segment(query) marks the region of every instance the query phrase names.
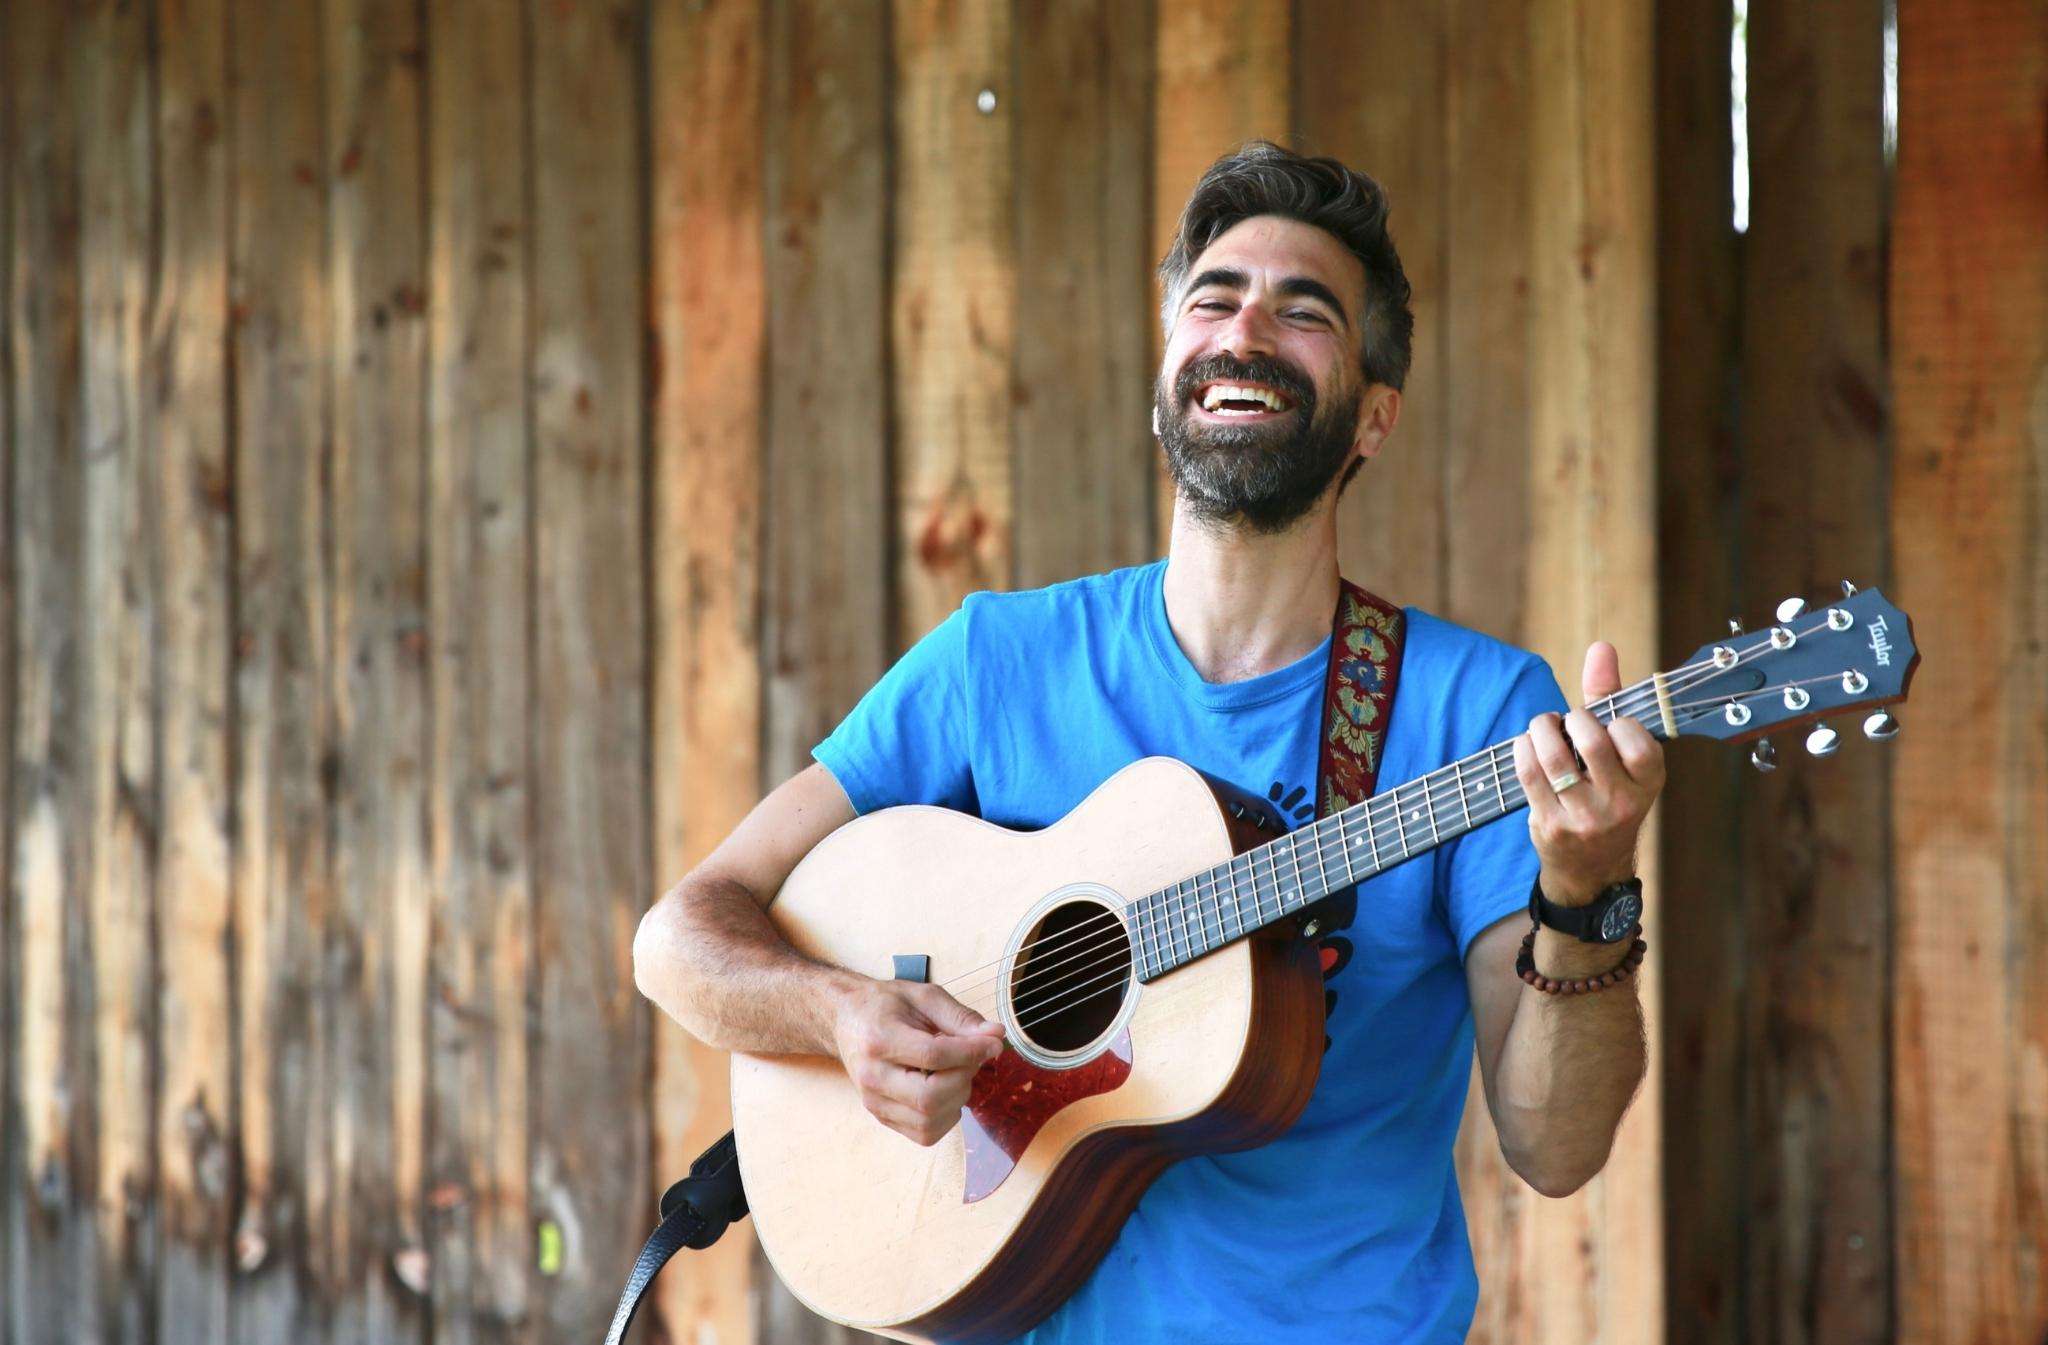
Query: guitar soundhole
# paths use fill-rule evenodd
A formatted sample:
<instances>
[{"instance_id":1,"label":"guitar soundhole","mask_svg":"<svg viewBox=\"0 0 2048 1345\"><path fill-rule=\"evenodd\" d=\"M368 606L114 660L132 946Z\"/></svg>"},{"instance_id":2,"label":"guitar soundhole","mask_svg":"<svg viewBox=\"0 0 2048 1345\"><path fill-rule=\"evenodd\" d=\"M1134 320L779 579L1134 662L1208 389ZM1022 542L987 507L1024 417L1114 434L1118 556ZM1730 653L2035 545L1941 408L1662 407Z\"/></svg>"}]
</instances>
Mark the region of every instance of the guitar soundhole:
<instances>
[{"instance_id":1,"label":"guitar soundhole","mask_svg":"<svg viewBox=\"0 0 2048 1345\"><path fill-rule=\"evenodd\" d=\"M1130 986L1131 949L1123 922L1105 906L1091 901L1072 901L1053 908L1026 937L1011 973L1010 996L1016 1027L1038 1050L1055 1055L1080 1051L1104 1036L1117 1020Z\"/></svg>"}]
</instances>

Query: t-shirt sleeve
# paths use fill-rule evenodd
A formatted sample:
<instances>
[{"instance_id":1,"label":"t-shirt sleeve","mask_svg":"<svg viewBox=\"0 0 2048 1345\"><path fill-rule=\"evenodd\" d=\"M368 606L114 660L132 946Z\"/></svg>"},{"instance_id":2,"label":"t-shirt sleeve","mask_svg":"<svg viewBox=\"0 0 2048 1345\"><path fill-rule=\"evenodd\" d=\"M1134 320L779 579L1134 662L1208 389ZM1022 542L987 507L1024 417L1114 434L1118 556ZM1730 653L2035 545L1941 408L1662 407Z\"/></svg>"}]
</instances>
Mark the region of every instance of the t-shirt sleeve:
<instances>
[{"instance_id":1,"label":"t-shirt sleeve","mask_svg":"<svg viewBox=\"0 0 2048 1345\"><path fill-rule=\"evenodd\" d=\"M1449 849L1444 882L1446 915L1462 962L1475 936L1503 918L1525 908L1540 865L1530 836L1528 809L1519 807L1513 813L1481 826L1456 840ZM1531 718L1547 711L1563 713L1570 708L1552 671L1544 661L1532 654L1516 675L1502 705L1475 751L1507 740L1525 731Z\"/></svg>"},{"instance_id":2,"label":"t-shirt sleeve","mask_svg":"<svg viewBox=\"0 0 2048 1345\"><path fill-rule=\"evenodd\" d=\"M967 692L967 608L965 604L920 640L873 686L832 733L812 750L812 757L827 768L842 787L857 814L902 804L928 804L979 813L971 766L972 725Z\"/></svg>"}]
</instances>

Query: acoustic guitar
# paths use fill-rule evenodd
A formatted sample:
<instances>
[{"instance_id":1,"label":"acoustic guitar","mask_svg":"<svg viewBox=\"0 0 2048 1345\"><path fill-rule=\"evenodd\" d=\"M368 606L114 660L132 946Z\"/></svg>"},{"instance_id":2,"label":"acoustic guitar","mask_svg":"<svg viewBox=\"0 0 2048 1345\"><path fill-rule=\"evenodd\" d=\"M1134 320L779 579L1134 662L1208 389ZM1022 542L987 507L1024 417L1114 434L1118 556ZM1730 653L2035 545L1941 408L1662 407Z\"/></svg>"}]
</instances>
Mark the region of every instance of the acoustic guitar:
<instances>
[{"instance_id":1,"label":"acoustic guitar","mask_svg":"<svg viewBox=\"0 0 2048 1345\"><path fill-rule=\"evenodd\" d=\"M1323 977L1301 923L1315 903L1526 804L1504 742L1289 832L1266 804L1166 757L1124 767L1054 826L1021 833L934 806L880 809L833 832L795 868L769 909L777 929L804 954L874 976L927 978L1006 1027L1006 1049L978 1073L958 1127L924 1148L870 1118L837 1060L806 1056L735 1055L731 1095L740 1165L760 1242L786 1286L811 1309L838 1322L903 1340L1003 1338L1030 1328L1074 1291L1104 1253L1149 1182L1176 1158L1261 1145L1288 1129L1313 1092L1323 1047ZM1918 659L1908 620L1874 589L1814 610L1789 598L1768 630L1730 637L1590 707L1604 723L1630 715L1662 740L1691 735L1757 743L1751 760L1770 770L1772 730L1809 729L1808 750L1825 756L1840 740L1822 718L1860 711L1867 736L1884 740L1899 727L1883 706L1902 700Z\"/></svg>"}]
</instances>

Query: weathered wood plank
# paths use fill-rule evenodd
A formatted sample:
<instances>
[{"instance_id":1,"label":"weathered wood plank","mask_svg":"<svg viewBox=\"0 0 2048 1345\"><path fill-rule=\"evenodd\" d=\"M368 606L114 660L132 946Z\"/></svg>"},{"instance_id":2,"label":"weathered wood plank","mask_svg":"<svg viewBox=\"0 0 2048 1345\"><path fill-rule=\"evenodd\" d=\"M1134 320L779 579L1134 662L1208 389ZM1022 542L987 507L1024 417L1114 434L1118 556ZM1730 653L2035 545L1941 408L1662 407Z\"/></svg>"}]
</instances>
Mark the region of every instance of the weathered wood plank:
<instances>
[{"instance_id":1,"label":"weathered wood plank","mask_svg":"<svg viewBox=\"0 0 2048 1345\"><path fill-rule=\"evenodd\" d=\"M429 1255L434 1339L446 1345L534 1341L535 1250L530 1209L530 1091L528 1003L532 972L531 699L531 437L526 386L529 300L524 51L526 19L491 0L435 0L428 13L428 517L433 521L428 547L431 895L434 917L430 1003Z\"/></svg>"},{"instance_id":2,"label":"weathered wood plank","mask_svg":"<svg viewBox=\"0 0 2048 1345\"><path fill-rule=\"evenodd\" d=\"M0 1285L14 1292L17 1224L28 1200L18 1157L23 1151L17 1099L17 1063L22 1057L22 1044L16 1034L18 987L22 984L14 882L13 805L17 577L14 558L15 429L13 383L15 369L14 240L16 87L10 58L16 44L9 13L0 12L0 68L10 75L0 93L0 316L0 462L0 1052L6 1056L0 1067ZM0 1344L14 1345L18 1338L13 1310L0 1311Z\"/></svg>"},{"instance_id":3,"label":"weathered wood plank","mask_svg":"<svg viewBox=\"0 0 2048 1345\"><path fill-rule=\"evenodd\" d=\"M886 668L889 650L887 442L885 415L887 317L885 237L888 215L885 13L874 0L848 5L782 0L770 7L766 192L768 218L769 334L765 645L767 710L765 766L772 781L801 768L814 746Z\"/></svg>"},{"instance_id":4,"label":"weathered wood plank","mask_svg":"<svg viewBox=\"0 0 2048 1345\"><path fill-rule=\"evenodd\" d=\"M1444 193L1439 298L1427 320L1418 306L1418 365L1428 356L1441 364L1431 395L1445 402L1439 423L1446 540L1440 589L1446 615L1493 635L1518 642L1522 639L1528 532L1529 332L1530 258L1527 229L1532 196L1527 134L1531 99L1539 81L1527 60L1528 7L1519 0L1456 0L1444 21ZM1411 247L1427 247L1396 194L1395 231L1405 262ZM1431 450L1408 440L1407 408L1385 456L1401 457ZM1440 322L1442 343L1421 346L1420 336ZM1415 113L1426 126L1432 111L1424 105Z\"/></svg>"},{"instance_id":5,"label":"weathered wood plank","mask_svg":"<svg viewBox=\"0 0 2048 1345\"><path fill-rule=\"evenodd\" d=\"M1302 151L1333 156L1379 181L1389 198L1389 226L1411 286L1415 331L1412 360L1396 432L1344 493L1338 517L1340 563L1346 576L1391 599L1443 611L1445 555L1451 541L1444 494L1449 380L1443 294L1450 263L1444 206L1450 172L1443 112L1446 100L1446 10L1440 6L1358 5L1352 0L1301 0L1295 16L1295 124Z\"/></svg>"},{"instance_id":6,"label":"weathered wood plank","mask_svg":"<svg viewBox=\"0 0 2048 1345\"><path fill-rule=\"evenodd\" d=\"M891 292L897 588L893 647L906 648L959 606L969 591L1009 586L1012 566L1012 464L1009 387L1016 304L1012 199L1013 101L1010 9L1002 4L959 6L947 0L893 0L891 18L894 169L891 188L894 256Z\"/></svg>"},{"instance_id":7,"label":"weathered wood plank","mask_svg":"<svg viewBox=\"0 0 2048 1345\"><path fill-rule=\"evenodd\" d=\"M649 894L642 420L643 256L637 125L639 23L630 4L560 5L538 1L529 7L533 149L532 392L536 439L533 510L536 557L534 707L537 1042L532 1201L544 1237L542 1271L555 1273L537 1303L540 1336L550 1340L599 1335L644 1234L652 1201L645 1094L649 1009L632 984L631 939Z\"/></svg>"},{"instance_id":8,"label":"weathered wood plank","mask_svg":"<svg viewBox=\"0 0 2048 1345\"><path fill-rule=\"evenodd\" d=\"M1294 37L1293 6L1286 0L1173 0L1155 5L1151 260L1155 266L1169 249L1182 208L1203 172L1220 156L1253 137L1284 141L1292 126ZM1170 534L1173 508L1172 484L1155 441L1155 554L1164 554ZM1156 377L1163 349L1157 323L1149 363Z\"/></svg>"},{"instance_id":9,"label":"weathered wood plank","mask_svg":"<svg viewBox=\"0 0 2048 1345\"><path fill-rule=\"evenodd\" d=\"M93 1273L90 1108L67 1103L91 1095L89 986L81 982L86 969L87 759L78 738L84 710L78 610L82 596L81 307L79 259L75 35L63 9L47 6L10 7L5 55L13 118L9 337L13 456L14 649L13 778L10 866L19 980L12 983L17 1147L9 1154L21 1203L12 1211L6 1311L12 1334L24 1342L92 1335L101 1327Z\"/></svg>"},{"instance_id":10,"label":"weathered wood plank","mask_svg":"<svg viewBox=\"0 0 2048 1345\"><path fill-rule=\"evenodd\" d=\"M1545 188L1531 215L1531 352L1530 531L1525 632L1530 646L1547 658L1575 704L1584 649L1596 637L1617 645L1624 681L1646 675L1657 644L1654 535L1641 524L1654 511L1653 220L1650 12L1628 0L1546 0L1531 12L1531 69L1546 79L1547 96L1533 100L1529 131L1531 177ZM1654 958L1638 983L1650 1037L1650 1075L1623 1123L1604 1173L1570 1200L1537 1204L1523 1227L1527 1310L1514 1339L1625 1340L1663 1321L1659 1136L1658 964ZM1641 839L1642 873L1655 885L1656 818Z\"/></svg>"},{"instance_id":11,"label":"weathered wood plank","mask_svg":"<svg viewBox=\"0 0 2048 1345\"><path fill-rule=\"evenodd\" d=\"M1151 520L1157 447L1147 431L1157 340L1148 201L1154 13L1150 0L1062 0L1030 8L1028 21L1015 24L1014 91L1016 306L1013 346L1013 581L1024 588L1143 562L1154 555Z\"/></svg>"},{"instance_id":12,"label":"weathered wood plank","mask_svg":"<svg viewBox=\"0 0 2048 1345\"><path fill-rule=\"evenodd\" d=\"M149 318L149 420L162 560L160 627L161 837L157 892L159 1086L156 1124L160 1243L155 1335L165 1345L227 1340L234 1061L230 992L232 783L229 771L232 555L227 363L229 232L225 10L220 0L161 1L156 8L160 244Z\"/></svg>"},{"instance_id":13,"label":"weathered wood plank","mask_svg":"<svg viewBox=\"0 0 2048 1345\"><path fill-rule=\"evenodd\" d=\"M763 234L763 98L767 57L762 9L750 0L715 0L707 6L663 0L650 12L651 198L650 297L656 366L652 381L652 782L655 885L674 883L718 844L750 809L762 787L760 633L762 477L767 301ZM657 1013L652 1104L657 1182L671 1180L731 1126L728 1055L704 1046ZM710 1249L678 1259L661 1278L651 1313L671 1340L740 1345L752 1338L753 1225L742 1221Z\"/></svg>"},{"instance_id":14,"label":"weathered wood plank","mask_svg":"<svg viewBox=\"0 0 2048 1345\"><path fill-rule=\"evenodd\" d=\"M1751 220L1743 251L1743 617L1760 626L1787 595L1826 600L1845 576L1867 585L1886 579L1887 414L1881 324L1885 190L1882 142L1882 2L1845 5L1755 4L1748 15ZM1746 1338L1791 1342L1890 1338L1889 1134L1885 1111L1888 919L1882 899L1888 861L1885 789L1879 762L1866 756L1781 770L1745 789L1746 966L1764 992L1742 997L1751 1071L1746 1090L1743 1206L1768 1214L1772 1236L1745 1239Z\"/></svg>"},{"instance_id":15,"label":"weathered wood plank","mask_svg":"<svg viewBox=\"0 0 2048 1345\"><path fill-rule=\"evenodd\" d=\"M775 0L768 21L765 206L767 224L768 356L763 641L765 674L764 783L778 781L806 765L809 753L888 667L891 627L887 412L889 307L887 288L888 136L886 8L877 1ZM757 1339L796 1342L852 1338L813 1317L782 1289L763 1258L754 1267L760 1293Z\"/></svg>"},{"instance_id":16,"label":"weathered wood plank","mask_svg":"<svg viewBox=\"0 0 2048 1345\"><path fill-rule=\"evenodd\" d=\"M333 1273L315 1238L329 1217L334 1081L324 1036L324 939L333 914L329 828L336 765L326 680L331 651L323 469L331 423L327 389L329 314L321 95L323 60L317 10L238 0L229 15L233 213L232 305L235 585L236 835L234 876L239 1130L242 1165L230 1313L235 1339L251 1342L324 1339Z\"/></svg>"},{"instance_id":17,"label":"weathered wood plank","mask_svg":"<svg viewBox=\"0 0 2048 1345\"><path fill-rule=\"evenodd\" d=\"M1657 228L1660 667L1677 666L1744 608L1736 587L1741 534L1735 388L1739 346L1739 254L1731 214L1730 6L1717 0L1686 0L1661 7L1656 38ZM1669 1339L1728 1345L1746 1340L1742 1240L1753 1214L1744 1201L1743 1066L1750 1050L1742 1032L1741 989L1747 956L1738 812L1749 769L1739 753L1689 742L1668 749L1660 867L1672 899L1658 903L1659 947L1684 950L1684 971L1665 982L1663 1107L1678 1123L1665 1127L1663 1157L1666 1174L1664 1223L1670 1291L1664 1330Z\"/></svg>"},{"instance_id":18,"label":"weathered wood plank","mask_svg":"<svg viewBox=\"0 0 2048 1345\"><path fill-rule=\"evenodd\" d=\"M2048 10L2015 0L1946 4L1900 4L1899 126L1888 321L1897 396L1891 515L1899 593L1924 653L1893 760L1892 812L1896 865L1893 1109L1897 1170L1895 1245L1899 1338L1943 1343L2039 1339L2048 1323L2048 943L2048 443L2042 375L2048 367L2048 97Z\"/></svg>"},{"instance_id":19,"label":"weathered wood plank","mask_svg":"<svg viewBox=\"0 0 2048 1345\"><path fill-rule=\"evenodd\" d=\"M323 988L335 1071L333 1198L321 1236L335 1279L335 1337L392 1342L424 1338L427 1265L422 1224L427 868L424 798L426 606L423 546L422 361L424 346L418 6L409 0L338 0L322 8L331 321L328 348L333 424L329 459L333 661L327 670L338 774L333 814L335 903L325 942Z\"/></svg>"},{"instance_id":20,"label":"weathered wood plank","mask_svg":"<svg viewBox=\"0 0 2048 1345\"><path fill-rule=\"evenodd\" d=\"M75 742L87 777L82 822L86 830L92 1060L89 1098L77 1099L91 1114L99 1340L144 1340L152 1334L156 1241L153 1111L155 1024L152 910L158 827L155 666L157 579L149 448L144 437L144 319L152 241L152 114L147 49L148 12L139 6L103 4L84 11L76 56L79 71L80 233L82 521L79 626L83 718Z\"/></svg>"},{"instance_id":21,"label":"weathered wood plank","mask_svg":"<svg viewBox=\"0 0 2048 1345\"><path fill-rule=\"evenodd\" d=\"M1411 400L1381 462L1440 454L1443 509L1440 594L1446 616L1503 639L1525 645L1528 637L1525 583L1529 541L1530 399L1530 101L1540 82L1527 57L1529 10L1515 0L1458 0L1443 17L1443 135L1438 148L1445 160L1438 300L1428 310L1417 273L1417 365L1439 364L1431 396L1443 403L1436 420L1437 444L1411 442L1409 416L1422 408ZM1505 1165L1475 1065L1458 1145L1458 1175L1481 1288L1472 1334L1475 1340L1514 1340L1523 1334L1530 1310L1526 1223L1541 1198ZM1396 235L1404 257L1433 245L1395 215ZM1406 129L1416 134L1435 120L1427 106L1415 108ZM1375 490L1376 461L1351 493Z\"/></svg>"}]
</instances>

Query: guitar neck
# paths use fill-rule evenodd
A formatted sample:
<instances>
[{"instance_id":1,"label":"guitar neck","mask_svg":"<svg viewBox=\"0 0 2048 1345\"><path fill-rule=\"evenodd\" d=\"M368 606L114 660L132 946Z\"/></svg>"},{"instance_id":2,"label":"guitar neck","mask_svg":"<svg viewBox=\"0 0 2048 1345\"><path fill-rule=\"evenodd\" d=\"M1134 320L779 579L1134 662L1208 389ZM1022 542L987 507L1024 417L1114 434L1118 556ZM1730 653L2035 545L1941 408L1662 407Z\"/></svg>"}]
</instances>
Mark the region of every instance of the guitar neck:
<instances>
[{"instance_id":1,"label":"guitar neck","mask_svg":"<svg viewBox=\"0 0 2048 1345\"><path fill-rule=\"evenodd\" d=\"M1298 915L1315 902L1423 854L1526 805L1527 799L1514 770L1511 738L1323 818L1133 902L1128 911L1140 980L1148 981L1275 922ZM1622 713L1617 706L1654 703L1653 681L1647 679L1587 707L1605 724ZM1653 713L1639 718L1654 735L1665 738L1660 717Z\"/></svg>"}]
</instances>

